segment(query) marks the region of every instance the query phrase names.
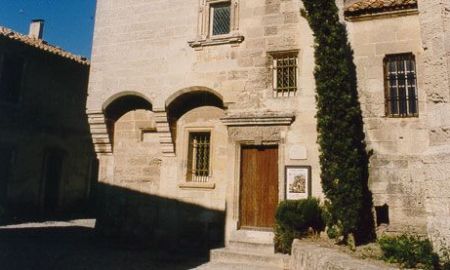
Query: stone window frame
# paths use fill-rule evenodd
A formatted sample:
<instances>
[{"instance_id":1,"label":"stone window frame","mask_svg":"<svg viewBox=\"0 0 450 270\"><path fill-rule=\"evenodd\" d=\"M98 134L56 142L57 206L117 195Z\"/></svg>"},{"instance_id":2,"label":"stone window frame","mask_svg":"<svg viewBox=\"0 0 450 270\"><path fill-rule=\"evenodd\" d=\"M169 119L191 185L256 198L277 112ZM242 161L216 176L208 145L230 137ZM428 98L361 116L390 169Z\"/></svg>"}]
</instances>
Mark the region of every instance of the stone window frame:
<instances>
[{"instance_id":1,"label":"stone window frame","mask_svg":"<svg viewBox=\"0 0 450 270\"><path fill-rule=\"evenodd\" d=\"M296 50L273 51L267 52L270 56L272 62L270 67L272 72L272 90L274 98L284 98L293 97L298 95L299 87L299 63L300 65L299 58L299 50L295 49ZM295 88L291 90L288 89L287 91L278 89L277 74L277 59L284 58L284 57L295 58L296 62L295 63Z\"/></svg>"},{"instance_id":2,"label":"stone window frame","mask_svg":"<svg viewBox=\"0 0 450 270\"><path fill-rule=\"evenodd\" d=\"M182 162L183 166L182 174L183 178L182 182L177 185L181 188L186 189L215 189L215 184L213 178L214 174L213 170L214 156L214 147L215 143L214 126L188 126L184 128L182 143L182 157L186 162ZM189 171L188 166L188 162L190 138L190 133L209 133L210 135L209 163L209 173L208 178L206 182L201 182L191 181L188 176Z\"/></svg>"},{"instance_id":3,"label":"stone window frame","mask_svg":"<svg viewBox=\"0 0 450 270\"><path fill-rule=\"evenodd\" d=\"M383 60L383 73L385 104L385 117L392 118L415 118L419 117L418 83L417 72L417 67L416 56L411 52L404 53L386 54ZM397 98L396 102L397 106L397 113L393 113L391 107L392 101L389 83L390 79L389 69L388 65L390 59L394 59L391 61L396 61L403 58L402 62L407 58L411 61L413 66L411 71L406 70L406 65L405 68L405 87L404 100L399 97L399 89L398 84L396 88L397 94ZM411 101L410 100L410 95L408 87L408 83L411 78L407 76L409 72L413 74L414 99L414 103L415 111L410 112ZM401 110L401 102L404 102L405 109L406 111L402 113ZM397 85L399 79L397 77Z\"/></svg>"},{"instance_id":4,"label":"stone window frame","mask_svg":"<svg viewBox=\"0 0 450 270\"><path fill-rule=\"evenodd\" d=\"M239 0L200 0L198 12L197 32L197 36L194 40L188 41L189 46L196 49L201 49L206 46L210 46L226 44L230 44L233 46L238 46L242 41L243 43L244 38L239 32ZM211 16L211 12L212 6L217 4L221 4L224 3L230 3L230 31L228 34L218 35L212 35L211 31L212 25Z\"/></svg>"}]
</instances>

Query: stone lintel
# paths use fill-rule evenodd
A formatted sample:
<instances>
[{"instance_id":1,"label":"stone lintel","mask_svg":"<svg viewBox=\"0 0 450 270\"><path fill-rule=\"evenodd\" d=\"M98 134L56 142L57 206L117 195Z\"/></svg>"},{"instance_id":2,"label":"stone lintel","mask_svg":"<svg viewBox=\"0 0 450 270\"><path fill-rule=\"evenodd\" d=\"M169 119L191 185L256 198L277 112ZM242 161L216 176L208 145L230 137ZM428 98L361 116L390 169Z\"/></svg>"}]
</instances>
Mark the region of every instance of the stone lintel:
<instances>
[{"instance_id":1,"label":"stone lintel","mask_svg":"<svg viewBox=\"0 0 450 270\"><path fill-rule=\"evenodd\" d=\"M295 119L295 114L291 113L263 112L265 113L246 113L234 114L230 114L220 119L225 125L230 127L233 126L290 126Z\"/></svg>"}]
</instances>

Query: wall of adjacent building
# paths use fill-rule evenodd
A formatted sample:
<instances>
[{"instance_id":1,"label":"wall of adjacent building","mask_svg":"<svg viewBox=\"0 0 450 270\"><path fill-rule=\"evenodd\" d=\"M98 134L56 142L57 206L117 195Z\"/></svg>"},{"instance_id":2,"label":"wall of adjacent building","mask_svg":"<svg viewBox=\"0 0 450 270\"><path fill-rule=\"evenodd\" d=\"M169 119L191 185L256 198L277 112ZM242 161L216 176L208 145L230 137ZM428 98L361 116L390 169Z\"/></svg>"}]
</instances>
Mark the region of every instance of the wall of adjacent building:
<instances>
[{"instance_id":1,"label":"wall of adjacent building","mask_svg":"<svg viewBox=\"0 0 450 270\"><path fill-rule=\"evenodd\" d=\"M20 101L16 103L0 102L0 145L13 150L14 154L10 177L1 181L7 181L7 214L18 218L37 217L42 216L43 190L43 177L44 158L46 151L57 148L65 152L59 194L58 208L60 212L71 213L72 210L79 210L86 205L90 190L91 172L92 161L95 157L85 112L89 66L76 63L66 59L32 48L21 43L7 39L0 38L0 54L7 53L25 59L25 64L20 92Z\"/></svg>"}]
</instances>

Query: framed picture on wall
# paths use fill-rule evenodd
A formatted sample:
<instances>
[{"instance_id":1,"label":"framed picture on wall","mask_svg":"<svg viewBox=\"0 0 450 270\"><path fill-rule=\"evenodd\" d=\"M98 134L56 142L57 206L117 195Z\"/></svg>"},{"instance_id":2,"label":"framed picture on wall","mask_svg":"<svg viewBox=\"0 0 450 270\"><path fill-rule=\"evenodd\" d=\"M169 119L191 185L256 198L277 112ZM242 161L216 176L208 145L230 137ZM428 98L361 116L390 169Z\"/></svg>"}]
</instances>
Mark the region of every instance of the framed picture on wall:
<instances>
[{"instance_id":1,"label":"framed picture on wall","mask_svg":"<svg viewBox=\"0 0 450 270\"><path fill-rule=\"evenodd\" d=\"M311 166L285 166L285 192L287 200L292 200L305 199L311 196Z\"/></svg>"}]
</instances>

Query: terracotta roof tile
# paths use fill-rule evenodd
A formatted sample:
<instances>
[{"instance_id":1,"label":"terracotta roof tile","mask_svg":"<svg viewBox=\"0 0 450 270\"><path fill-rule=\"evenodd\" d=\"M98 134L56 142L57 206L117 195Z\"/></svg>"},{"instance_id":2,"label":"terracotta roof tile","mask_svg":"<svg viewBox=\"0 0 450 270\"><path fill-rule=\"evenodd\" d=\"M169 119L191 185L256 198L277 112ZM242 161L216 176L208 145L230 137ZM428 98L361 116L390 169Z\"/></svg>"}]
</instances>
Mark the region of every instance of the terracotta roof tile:
<instances>
[{"instance_id":1,"label":"terracotta roof tile","mask_svg":"<svg viewBox=\"0 0 450 270\"><path fill-rule=\"evenodd\" d=\"M90 63L87 58L77 55L73 54L58 47L50 44L43 40L30 37L14 31L10 29L0 26L0 37L2 36L10 39L15 40L44 51L63 57L82 64L89 65Z\"/></svg>"},{"instance_id":2,"label":"terracotta roof tile","mask_svg":"<svg viewBox=\"0 0 450 270\"><path fill-rule=\"evenodd\" d=\"M417 4L418 0L360 0L356 1L349 1L345 8L345 15L357 15L378 12L406 9L417 8Z\"/></svg>"}]
</instances>

